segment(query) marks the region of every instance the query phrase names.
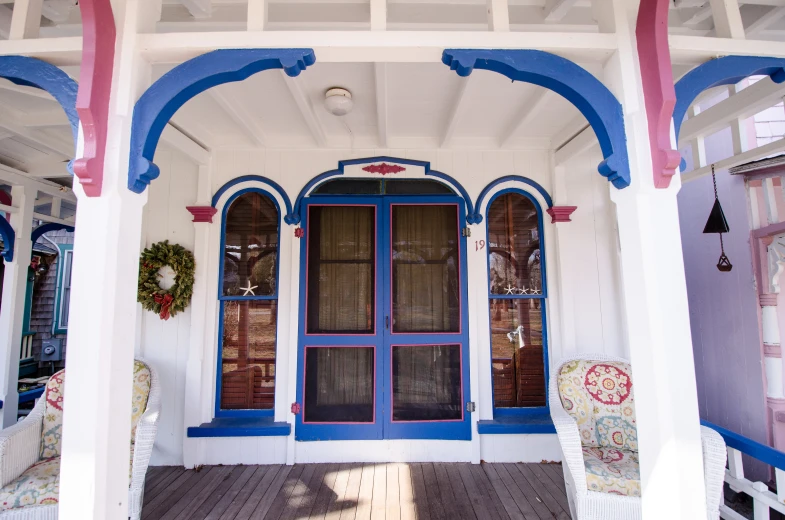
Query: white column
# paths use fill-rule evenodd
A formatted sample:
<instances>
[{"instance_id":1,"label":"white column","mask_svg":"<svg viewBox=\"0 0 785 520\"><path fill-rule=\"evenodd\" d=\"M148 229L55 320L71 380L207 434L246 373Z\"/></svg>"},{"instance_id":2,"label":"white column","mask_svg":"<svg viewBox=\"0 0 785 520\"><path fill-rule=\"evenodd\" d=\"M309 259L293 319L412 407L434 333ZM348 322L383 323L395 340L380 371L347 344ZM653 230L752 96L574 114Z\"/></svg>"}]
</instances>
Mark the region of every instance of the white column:
<instances>
[{"instance_id":1,"label":"white column","mask_svg":"<svg viewBox=\"0 0 785 520\"><path fill-rule=\"evenodd\" d=\"M147 193L140 195L127 190L127 179L132 108L149 76L149 66L139 57L136 45L136 33L144 27L139 15L152 17L154 10L149 0L125 0L113 5L117 24L117 45L108 118L108 130L102 192L99 197L85 197L75 177L75 191L79 198L76 216L68 349L64 395L64 416L59 515L60 520L124 520L128 518L129 463L133 359L138 307L136 300L143 207L147 199Z\"/></svg>"},{"instance_id":2,"label":"white column","mask_svg":"<svg viewBox=\"0 0 785 520\"><path fill-rule=\"evenodd\" d=\"M783 372L781 347L779 326L777 312L777 294L763 294L758 297L761 305L762 335L764 350L765 369L767 378L767 399L783 399Z\"/></svg>"},{"instance_id":3,"label":"white column","mask_svg":"<svg viewBox=\"0 0 785 520\"><path fill-rule=\"evenodd\" d=\"M215 218L218 222L212 223L213 217L206 216L210 213L211 175L211 165L201 165L199 169L196 206L202 208L201 217L198 210L193 209L195 234L194 241L195 273L193 294L191 300L191 316L189 350L186 368L185 391L186 398L184 405L183 450L184 466L189 469L199 464L199 440L187 438L187 427L197 426L208 419L201 414L203 402L206 396L202 396L202 391L205 386L202 381L203 361L206 351L211 352L215 347L212 335L207 335L207 297L215 297L208 287L210 269L209 254L211 226L221 225L219 216Z\"/></svg>"},{"instance_id":4,"label":"white column","mask_svg":"<svg viewBox=\"0 0 785 520\"><path fill-rule=\"evenodd\" d=\"M0 309L0 370L0 398L3 402L2 415L2 428L17 423L18 399L17 387L21 344L22 339L27 279L32 251L31 239L33 211L37 190L29 186L13 186L11 190L12 204L18 210L10 214L10 224L16 233L13 261L5 263L2 291L2 305Z\"/></svg>"},{"instance_id":5,"label":"white column","mask_svg":"<svg viewBox=\"0 0 785 520\"><path fill-rule=\"evenodd\" d=\"M642 510L644 519L679 518L706 519L706 503L697 393L677 202L680 179L676 176L668 189L654 189L652 161L634 25L637 13L637 2L613 0L613 18L604 24L616 28L619 48L605 66L605 78L623 106L632 184L621 191L609 186L616 209L620 247L620 259L624 301L622 311L626 320L627 345L633 373L642 488Z\"/></svg>"}]
</instances>

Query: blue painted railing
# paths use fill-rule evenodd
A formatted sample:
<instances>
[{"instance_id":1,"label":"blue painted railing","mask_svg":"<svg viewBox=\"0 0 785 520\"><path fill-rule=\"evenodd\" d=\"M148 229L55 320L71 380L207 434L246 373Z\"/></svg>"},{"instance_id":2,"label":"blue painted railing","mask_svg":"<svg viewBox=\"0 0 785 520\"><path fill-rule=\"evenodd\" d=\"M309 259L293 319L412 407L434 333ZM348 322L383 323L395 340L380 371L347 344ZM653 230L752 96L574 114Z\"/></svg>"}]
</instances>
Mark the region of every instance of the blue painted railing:
<instances>
[{"instance_id":1,"label":"blue painted railing","mask_svg":"<svg viewBox=\"0 0 785 520\"><path fill-rule=\"evenodd\" d=\"M723 438L727 446L750 456L778 469L785 471L785 453L781 452L777 450L736 433L713 424L707 421L701 420L701 424L718 432Z\"/></svg>"}]
</instances>

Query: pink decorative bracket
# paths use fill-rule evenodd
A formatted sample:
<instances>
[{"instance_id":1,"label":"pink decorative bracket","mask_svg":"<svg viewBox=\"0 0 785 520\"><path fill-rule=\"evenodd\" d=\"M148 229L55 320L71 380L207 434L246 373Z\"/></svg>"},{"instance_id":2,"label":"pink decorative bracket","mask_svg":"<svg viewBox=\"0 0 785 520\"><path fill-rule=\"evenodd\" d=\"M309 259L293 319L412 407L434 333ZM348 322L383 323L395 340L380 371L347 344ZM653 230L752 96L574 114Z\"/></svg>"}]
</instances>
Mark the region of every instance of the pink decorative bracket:
<instances>
[{"instance_id":1,"label":"pink decorative bracket","mask_svg":"<svg viewBox=\"0 0 785 520\"><path fill-rule=\"evenodd\" d=\"M200 222L213 223L213 216L217 213L217 209L210 206L189 206L185 208L193 215L193 222Z\"/></svg>"},{"instance_id":2,"label":"pink decorative bracket","mask_svg":"<svg viewBox=\"0 0 785 520\"><path fill-rule=\"evenodd\" d=\"M655 187L662 189L667 188L681 161L681 157L677 150L672 150L670 129L676 99L668 41L668 18L669 0L641 0L637 19L636 36L647 117Z\"/></svg>"},{"instance_id":3,"label":"pink decorative bracket","mask_svg":"<svg viewBox=\"0 0 785 520\"><path fill-rule=\"evenodd\" d=\"M82 126L84 138L83 157L75 159L73 166L74 172L78 177L86 195L91 197L100 196L102 187L106 146L110 93L111 89L116 35L115 23L110 0L81 0L79 4L83 29L83 45L79 87L76 103L76 107Z\"/></svg>"},{"instance_id":4,"label":"pink decorative bracket","mask_svg":"<svg viewBox=\"0 0 785 520\"><path fill-rule=\"evenodd\" d=\"M375 164L367 166L362 168L362 170L371 173L377 173L382 175L399 173L407 169L398 165L393 165L385 163L380 164Z\"/></svg>"},{"instance_id":5,"label":"pink decorative bracket","mask_svg":"<svg viewBox=\"0 0 785 520\"><path fill-rule=\"evenodd\" d=\"M571 222L570 216L577 208L577 206L553 206L545 211L552 217L552 223L565 222Z\"/></svg>"}]
</instances>

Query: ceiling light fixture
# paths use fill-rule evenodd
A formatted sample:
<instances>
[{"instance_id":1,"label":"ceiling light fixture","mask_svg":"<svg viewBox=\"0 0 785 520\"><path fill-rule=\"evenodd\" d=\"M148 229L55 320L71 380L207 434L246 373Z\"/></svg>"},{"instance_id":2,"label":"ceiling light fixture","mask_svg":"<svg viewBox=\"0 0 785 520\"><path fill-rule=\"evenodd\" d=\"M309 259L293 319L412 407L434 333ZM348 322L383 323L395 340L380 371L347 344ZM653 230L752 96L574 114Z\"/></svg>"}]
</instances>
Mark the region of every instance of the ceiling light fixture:
<instances>
[{"instance_id":1,"label":"ceiling light fixture","mask_svg":"<svg viewBox=\"0 0 785 520\"><path fill-rule=\"evenodd\" d=\"M344 116L352 110L353 106L352 93L346 89L337 87L335 88L330 88L325 94L324 104L327 111L336 116Z\"/></svg>"}]
</instances>

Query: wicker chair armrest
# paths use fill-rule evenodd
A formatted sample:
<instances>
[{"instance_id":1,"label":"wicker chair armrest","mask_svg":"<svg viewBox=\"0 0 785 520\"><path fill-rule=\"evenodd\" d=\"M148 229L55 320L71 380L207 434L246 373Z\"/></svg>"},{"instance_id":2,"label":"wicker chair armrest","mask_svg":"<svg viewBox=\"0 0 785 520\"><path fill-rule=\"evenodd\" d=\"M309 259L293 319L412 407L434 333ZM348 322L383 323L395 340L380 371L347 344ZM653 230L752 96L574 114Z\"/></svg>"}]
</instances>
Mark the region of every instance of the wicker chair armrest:
<instances>
[{"instance_id":1,"label":"wicker chair armrest","mask_svg":"<svg viewBox=\"0 0 785 520\"><path fill-rule=\"evenodd\" d=\"M725 467L727 456L727 450L726 445L720 434L708 427L701 426L701 434L704 468L704 472L707 512L707 518L712 519L719 519L719 508L722 501L725 472Z\"/></svg>"},{"instance_id":2,"label":"wicker chair armrest","mask_svg":"<svg viewBox=\"0 0 785 520\"><path fill-rule=\"evenodd\" d=\"M44 399L40 399L33 410L25 419L10 427L0 431L0 487L3 487L18 477L31 466L39 460L43 422L43 416L45 404Z\"/></svg>"},{"instance_id":3,"label":"wicker chair armrest","mask_svg":"<svg viewBox=\"0 0 785 520\"><path fill-rule=\"evenodd\" d=\"M133 489L141 489L144 485L145 477L149 464L157 431L157 428L160 415L160 410L159 406L149 406L138 422L135 439L130 487Z\"/></svg>"},{"instance_id":4,"label":"wicker chair armrest","mask_svg":"<svg viewBox=\"0 0 785 520\"><path fill-rule=\"evenodd\" d=\"M577 494L584 496L587 492L586 473L584 464L581 440L578 427L574 419L564 410L558 390L557 378L552 376L549 387L549 403L551 418L555 427L564 458L564 461L574 484L574 489Z\"/></svg>"}]
</instances>

